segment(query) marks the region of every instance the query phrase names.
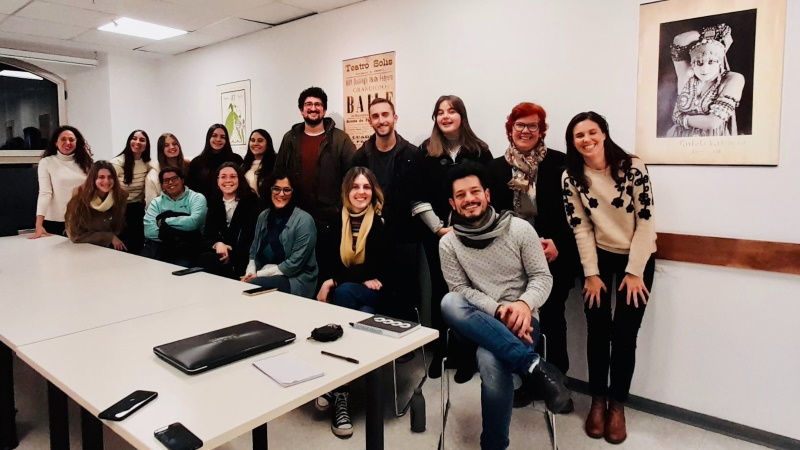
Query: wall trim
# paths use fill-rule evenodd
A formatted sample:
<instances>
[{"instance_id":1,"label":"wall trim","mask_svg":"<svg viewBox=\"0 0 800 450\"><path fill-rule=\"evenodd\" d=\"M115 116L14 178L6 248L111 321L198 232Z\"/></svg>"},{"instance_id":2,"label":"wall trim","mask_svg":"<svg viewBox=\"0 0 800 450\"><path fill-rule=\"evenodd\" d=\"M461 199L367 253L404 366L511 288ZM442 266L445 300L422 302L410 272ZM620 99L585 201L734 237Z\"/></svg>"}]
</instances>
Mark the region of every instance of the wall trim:
<instances>
[{"instance_id":1,"label":"wall trim","mask_svg":"<svg viewBox=\"0 0 800 450\"><path fill-rule=\"evenodd\" d=\"M795 450L800 449L800 440L795 439L744 425L659 402L630 394L626 406L637 410L727 436L777 450ZM569 389L590 396L589 382L569 377Z\"/></svg>"}]
</instances>

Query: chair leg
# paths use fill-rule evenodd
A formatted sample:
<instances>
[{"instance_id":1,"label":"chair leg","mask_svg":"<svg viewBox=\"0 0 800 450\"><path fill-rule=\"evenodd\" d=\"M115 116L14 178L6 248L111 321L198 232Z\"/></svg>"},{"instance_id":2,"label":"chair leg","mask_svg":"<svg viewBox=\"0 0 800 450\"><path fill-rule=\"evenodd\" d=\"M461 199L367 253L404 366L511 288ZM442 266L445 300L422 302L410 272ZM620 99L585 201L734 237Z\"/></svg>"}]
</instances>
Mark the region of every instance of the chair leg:
<instances>
[{"instance_id":1,"label":"chair leg","mask_svg":"<svg viewBox=\"0 0 800 450\"><path fill-rule=\"evenodd\" d=\"M396 417L402 417L409 411L412 397L410 397L401 410L398 400L399 396L398 394L397 371L396 361L392 361L394 395L395 413ZM422 388L427 379L427 361L424 346L422 348L422 362L423 378L416 387L420 389ZM419 309L415 308L418 321L420 321L420 316ZM412 395L413 397L413 390Z\"/></svg>"},{"instance_id":2,"label":"chair leg","mask_svg":"<svg viewBox=\"0 0 800 450\"><path fill-rule=\"evenodd\" d=\"M445 371L445 365L447 361L447 358L446 354L441 363L441 387L440 394L441 398L442 424L442 430L439 441L438 450L444 450L445 446L446 424L451 404L450 401L450 382L449 377ZM446 333L446 345L449 346L450 330L449 328Z\"/></svg>"}]
</instances>

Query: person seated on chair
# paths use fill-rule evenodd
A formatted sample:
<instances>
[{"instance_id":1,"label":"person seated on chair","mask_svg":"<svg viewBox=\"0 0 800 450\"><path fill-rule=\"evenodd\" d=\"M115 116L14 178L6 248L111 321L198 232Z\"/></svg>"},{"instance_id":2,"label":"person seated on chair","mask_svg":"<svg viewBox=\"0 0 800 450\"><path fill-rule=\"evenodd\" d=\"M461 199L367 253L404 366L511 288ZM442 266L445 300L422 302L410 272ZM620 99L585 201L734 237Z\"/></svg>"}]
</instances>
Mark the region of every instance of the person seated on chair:
<instances>
[{"instance_id":1,"label":"person seated on chair","mask_svg":"<svg viewBox=\"0 0 800 450\"><path fill-rule=\"evenodd\" d=\"M77 243L89 243L122 251L128 250L119 236L123 229L125 221L125 211L127 199L127 192L123 190L117 180L115 169L109 161L96 161L92 165L85 182L75 190L73 197L68 203L65 216L66 232L71 241Z\"/></svg>"},{"instance_id":2,"label":"person seated on chair","mask_svg":"<svg viewBox=\"0 0 800 450\"><path fill-rule=\"evenodd\" d=\"M203 234L205 247L198 264L206 269L206 271L220 276L237 279L244 275L249 261L249 252L253 240L256 222L261 211L259 199L247 182L242 170L236 163L225 162L216 171L217 187L208 200L208 211Z\"/></svg>"},{"instance_id":3,"label":"person seated on chair","mask_svg":"<svg viewBox=\"0 0 800 450\"><path fill-rule=\"evenodd\" d=\"M292 176L282 171L274 171L264 179L264 195L269 192L268 199L261 199L268 202L268 208L259 215L255 228L255 235L249 253L249 264L241 280L267 288L274 288L282 292L309 298L313 297L317 284L318 268L315 250L317 238L317 230L313 219L310 214L296 206L299 197L297 185Z\"/></svg>"},{"instance_id":4,"label":"person seated on chair","mask_svg":"<svg viewBox=\"0 0 800 450\"><path fill-rule=\"evenodd\" d=\"M539 388L544 395L547 408L552 412L560 412L571 398L565 384L566 378L559 370L542 359L534 350L539 334L538 309L548 297L552 284L552 279L539 238L534 228L508 210L498 215L490 205L490 193L486 186L484 168L471 163L464 163L450 170L448 177L452 189L449 201L453 211L453 232L442 237L439 247L443 274L450 291L441 302L442 316L458 337L470 340L478 345L477 360L482 383L481 394L483 430L481 437L481 449L504 449L508 447L514 388L512 374L516 373L524 380Z\"/></svg>"},{"instance_id":5,"label":"person seated on chair","mask_svg":"<svg viewBox=\"0 0 800 450\"><path fill-rule=\"evenodd\" d=\"M184 186L184 172L176 167L167 166L161 169L158 177L164 191L151 202L144 217L145 245L143 256L187 267L193 264L202 249L202 232L207 213L207 203L204 196Z\"/></svg>"},{"instance_id":6,"label":"person seated on chair","mask_svg":"<svg viewBox=\"0 0 800 450\"><path fill-rule=\"evenodd\" d=\"M382 282L385 278L386 260L386 247L384 225L381 213L384 197L381 189L373 172L368 168L357 166L347 172L342 183L341 237L338 264L334 266L334 277L323 282L317 297L319 301L332 303L336 305L371 313L379 307L384 289ZM331 428L336 437L346 438L352 436L353 430L347 405L349 393L347 386L343 386L317 399L317 408L324 412L329 406L333 398L335 404Z\"/></svg>"}]
</instances>

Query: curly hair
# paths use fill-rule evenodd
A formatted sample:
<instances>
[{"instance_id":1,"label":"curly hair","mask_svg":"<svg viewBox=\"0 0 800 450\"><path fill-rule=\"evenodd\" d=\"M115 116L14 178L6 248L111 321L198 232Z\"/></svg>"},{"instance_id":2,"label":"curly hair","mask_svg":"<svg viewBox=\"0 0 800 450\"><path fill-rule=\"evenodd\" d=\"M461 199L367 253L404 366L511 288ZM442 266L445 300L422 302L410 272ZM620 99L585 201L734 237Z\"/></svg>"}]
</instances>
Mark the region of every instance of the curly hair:
<instances>
[{"instance_id":1,"label":"curly hair","mask_svg":"<svg viewBox=\"0 0 800 450\"><path fill-rule=\"evenodd\" d=\"M96 183L100 170L104 169L110 172L113 185L108 195L111 195L114 201L114 205L111 210L112 223L112 229L121 230L124 226L126 205L128 194L117 181L117 174L112 164L107 161L101 160L93 163L83 184L77 188L67 206L65 217L66 226L68 235L77 229L86 228L90 219L92 210L90 204L94 198L99 196Z\"/></svg>"}]
</instances>

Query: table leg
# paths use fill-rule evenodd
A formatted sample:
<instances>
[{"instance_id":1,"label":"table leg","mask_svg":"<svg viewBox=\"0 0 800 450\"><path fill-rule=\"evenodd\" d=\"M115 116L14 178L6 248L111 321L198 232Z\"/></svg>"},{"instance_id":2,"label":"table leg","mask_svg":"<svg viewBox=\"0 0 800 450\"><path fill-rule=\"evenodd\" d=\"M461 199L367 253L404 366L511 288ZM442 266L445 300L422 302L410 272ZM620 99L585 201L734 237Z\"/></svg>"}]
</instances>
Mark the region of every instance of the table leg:
<instances>
[{"instance_id":1,"label":"table leg","mask_svg":"<svg viewBox=\"0 0 800 450\"><path fill-rule=\"evenodd\" d=\"M385 367L383 366L373 370L366 375L366 390L367 394L366 415L366 446L367 450L382 450L384 447L384 439L383 428L384 416L382 381L382 373Z\"/></svg>"},{"instance_id":2,"label":"table leg","mask_svg":"<svg viewBox=\"0 0 800 450\"><path fill-rule=\"evenodd\" d=\"M68 417L67 396L57 387L48 381L48 400L50 428L50 444L51 450L69 450L70 444L68 421Z\"/></svg>"},{"instance_id":3,"label":"table leg","mask_svg":"<svg viewBox=\"0 0 800 450\"><path fill-rule=\"evenodd\" d=\"M0 448L5 449L5 448L12 449L17 447L19 443L16 428L15 418L16 412L14 394L13 363L13 353L9 347L0 342Z\"/></svg>"},{"instance_id":4,"label":"table leg","mask_svg":"<svg viewBox=\"0 0 800 450\"><path fill-rule=\"evenodd\" d=\"M85 409L81 407L81 425L83 450L103 450L103 430L101 421Z\"/></svg>"},{"instance_id":5,"label":"table leg","mask_svg":"<svg viewBox=\"0 0 800 450\"><path fill-rule=\"evenodd\" d=\"M266 423L252 430L252 444L254 450L268 450L268 434L267 425Z\"/></svg>"}]
</instances>

